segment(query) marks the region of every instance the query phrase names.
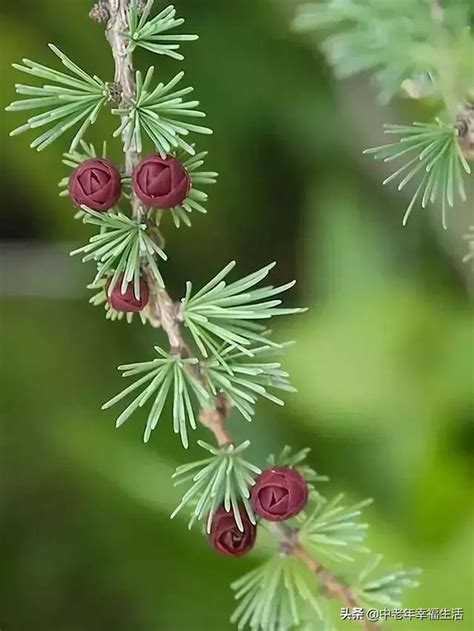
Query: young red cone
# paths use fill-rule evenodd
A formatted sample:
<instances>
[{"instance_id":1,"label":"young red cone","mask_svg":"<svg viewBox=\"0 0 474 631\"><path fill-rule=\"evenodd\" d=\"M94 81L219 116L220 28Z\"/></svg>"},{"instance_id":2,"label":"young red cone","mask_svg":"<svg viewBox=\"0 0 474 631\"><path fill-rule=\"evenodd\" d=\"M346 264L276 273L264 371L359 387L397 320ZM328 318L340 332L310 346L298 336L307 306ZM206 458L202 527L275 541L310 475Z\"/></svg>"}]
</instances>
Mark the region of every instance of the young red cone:
<instances>
[{"instance_id":1,"label":"young red cone","mask_svg":"<svg viewBox=\"0 0 474 631\"><path fill-rule=\"evenodd\" d=\"M101 158L91 158L81 163L72 173L69 179L69 184L68 188L70 198L76 206L84 205L93 210L100 212L104 212L112 208L118 201L121 195L121 180L120 173L112 162Z\"/></svg>"},{"instance_id":2,"label":"young red cone","mask_svg":"<svg viewBox=\"0 0 474 631\"><path fill-rule=\"evenodd\" d=\"M215 549L224 554L231 556L240 556L249 552L254 547L256 536L256 525L252 524L245 510L241 506L240 511L244 532L240 531L236 522L233 512L227 512L222 505L216 512L213 518L210 531L208 538Z\"/></svg>"},{"instance_id":3,"label":"young red cone","mask_svg":"<svg viewBox=\"0 0 474 631\"><path fill-rule=\"evenodd\" d=\"M251 491L252 506L256 514L269 521L277 522L285 520L298 514L306 505L308 498L308 486L302 475L295 468L279 466L264 470L258 477Z\"/></svg>"},{"instance_id":4,"label":"young red cone","mask_svg":"<svg viewBox=\"0 0 474 631\"><path fill-rule=\"evenodd\" d=\"M187 198L191 184L190 176L182 163L171 155L163 159L158 155L151 155L140 162L134 170L132 179L134 191L143 203L152 207L167 209L180 205Z\"/></svg>"},{"instance_id":5,"label":"young red cone","mask_svg":"<svg viewBox=\"0 0 474 631\"><path fill-rule=\"evenodd\" d=\"M129 283L124 293L121 292L121 287L123 278L122 274L116 282L110 296L108 292L110 285L111 279L108 280L106 284L107 299L109 304L114 310L122 312L137 312L141 311L147 306L149 299L149 288L145 279L140 278L140 298L136 298L134 291L134 283L133 281Z\"/></svg>"}]
</instances>

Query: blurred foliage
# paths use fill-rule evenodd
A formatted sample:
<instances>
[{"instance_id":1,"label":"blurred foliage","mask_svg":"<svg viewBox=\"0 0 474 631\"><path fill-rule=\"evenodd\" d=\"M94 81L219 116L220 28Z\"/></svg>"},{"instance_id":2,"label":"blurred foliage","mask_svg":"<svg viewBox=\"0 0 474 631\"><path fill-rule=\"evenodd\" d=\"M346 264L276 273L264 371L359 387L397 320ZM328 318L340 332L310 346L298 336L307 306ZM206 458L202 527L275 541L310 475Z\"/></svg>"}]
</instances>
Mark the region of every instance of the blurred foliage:
<instances>
[{"instance_id":1,"label":"blurred foliage","mask_svg":"<svg viewBox=\"0 0 474 631\"><path fill-rule=\"evenodd\" d=\"M472 69L469 61L474 53L474 41L471 36L470 29L474 14L471 0L428 0L420 2L409 0L326 0L322 2L304 2L298 12L295 21L295 28L304 31L320 30L323 39L322 46L339 76L344 77L366 70L374 72L380 91L380 101L386 103L399 91L401 85L416 84L420 94L426 91L445 100L448 107L453 104L453 98L465 99L472 89Z\"/></svg>"},{"instance_id":2,"label":"blurred foliage","mask_svg":"<svg viewBox=\"0 0 474 631\"><path fill-rule=\"evenodd\" d=\"M384 553L388 566L397 562L424 567L420 588L409 593L406 607L465 607L465 621L455 623L458 631L472 629L472 491L473 330L468 288L469 267L458 265L462 255L431 226L429 213L420 211L407 230L399 226L399 199L380 189L375 165L360 158L361 149L372 144L378 114L361 78L349 95L334 87L327 66L288 27L294 4L288 0L181 0L176 8L187 17L187 30L201 35L187 55L185 68L215 134L200 145L210 150L208 165L222 174L209 199L209 215L196 217L192 229L175 230L170 221L165 226L170 260L163 271L173 293L180 295L188 278L198 286L234 257L243 274L276 259L275 284L296 276L300 281L290 300L310 306L309 313L277 323L280 339L297 339L286 364L299 393L289 397L283 410L261 402L251 426L235 415L231 422L238 441L251 439L250 460L262 466L267 455L290 442L295 448L312 447L311 465L331 477L331 491L346 490L355 501L370 495L376 501L367 513L370 545ZM190 631L231 629L232 594L225 586L255 566L253 558L229 560L210 551L198 528L189 533L184 519L168 520L181 495L170 479L175 466L200 455L196 445L185 456L166 422L147 447L142 444L142 417L115 432L112 414L98 410L102 401L117 390L120 378L114 367L148 354L162 334L137 324L109 323L83 299L34 299L21 296L21 275L8 261L1 284L17 290L2 300L2 409L0 472L2 563L0 573L0 628L4 631L104 631ZM2 148L3 238L49 244L84 241L84 225L73 221L70 204L57 196L56 182L66 174L61 162L62 140L39 156L19 139L8 139ZM47 59L47 41L55 42L82 65L105 77L113 66L99 26L88 21L89 0L67 2L2 0L2 107L12 100L17 75L9 64L22 58ZM80 263L66 257L45 275L62 279L74 297L85 282ZM103 117L86 138L97 145L114 130L114 119ZM2 115L2 140L17 123L16 114ZM159 59L157 71L167 78L174 71L172 60ZM426 620L391 624L412 631L426 627ZM34 279L38 264L31 258L29 284L42 294ZM417 107L401 101L393 119ZM430 631L449 628L450 622L429 622ZM118 156L119 145L110 142L111 152ZM146 62L148 52L138 51L137 56Z\"/></svg>"}]
</instances>

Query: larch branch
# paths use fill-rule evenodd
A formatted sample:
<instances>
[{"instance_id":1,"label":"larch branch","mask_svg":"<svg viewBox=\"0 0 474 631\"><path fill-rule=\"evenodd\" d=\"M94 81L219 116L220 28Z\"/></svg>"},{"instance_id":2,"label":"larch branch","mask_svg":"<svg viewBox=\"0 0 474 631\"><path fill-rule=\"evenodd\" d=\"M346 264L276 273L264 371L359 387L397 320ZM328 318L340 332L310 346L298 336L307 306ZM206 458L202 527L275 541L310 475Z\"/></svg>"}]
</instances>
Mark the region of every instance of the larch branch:
<instances>
[{"instance_id":1,"label":"larch branch","mask_svg":"<svg viewBox=\"0 0 474 631\"><path fill-rule=\"evenodd\" d=\"M128 28L128 17L132 0L108 0L108 20L106 26L106 37L111 47L115 65L115 83L121 87L123 106L134 100L136 90L132 58L128 50L128 43L124 33ZM179 309L180 304L173 301L166 289L157 286L156 281L146 269L144 270L150 289L150 297L147 313L150 323L156 327L161 327L168 337L171 353L184 357L194 357L183 335ZM215 406L209 409L202 409L199 415L200 422L214 434L218 446L225 446L233 442L225 426L225 422L228 414L228 405L223 396L218 396L215 400ZM134 169L141 159L134 140L125 148L125 173L129 178L132 174ZM134 217L142 218L146 217L146 209L132 190L132 211ZM203 384L203 378L199 369L192 365L188 368L196 380Z\"/></svg>"},{"instance_id":2,"label":"larch branch","mask_svg":"<svg viewBox=\"0 0 474 631\"><path fill-rule=\"evenodd\" d=\"M106 27L106 36L111 46L115 63L115 82L121 87L123 104L132 101L135 95L135 85L133 65L127 49L127 41L123 34L128 28L128 12L130 8L130 0L108 0L109 18ZM285 551L294 555L309 567L322 587L324 595L329 598L337 598L348 607L352 608L358 606L352 590L316 560L309 553L298 541L297 532L284 524L270 524L271 530ZM148 282L152 284L148 316L152 325L161 327L167 335L172 353L184 357L193 356L183 335L179 309L166 290L157 286L155 281L147 274ZM229 410L229 403L223 395L217 395L213 408L201 409L199 416L200 422L212 432L218 445L224 447L234 442L230 433L226 427L226 421ZM125 162L126 174L130 176L141 157L133 141L125 151ZM134 216L140 218L145 216L146 210L132 191L132 207ZM361 623L365 631L379 631L379 626L364 619ZM193 376L198 382L203 382L199 367L191 366Z\"/></svg>"},{"instance_id":3,"label":"larch branch","mask_svg":"<svg viewBox=\"0 0 474 631\"><path fill-rule=\"evenodd\" d=\"M291 554L302 561L311 571L315 576L321 588L321 592L326 598L337 599L347 608L352 609L360 607L352 588L340 579L332 572L312 556L299 540L297 529L291 527L284 523L268 523L269 529L279 542L281 551L285 554ZM377 624L367 619L362 619L357 621L365 631L381 631L381 627Z\"/></svg>"}]
</instances>

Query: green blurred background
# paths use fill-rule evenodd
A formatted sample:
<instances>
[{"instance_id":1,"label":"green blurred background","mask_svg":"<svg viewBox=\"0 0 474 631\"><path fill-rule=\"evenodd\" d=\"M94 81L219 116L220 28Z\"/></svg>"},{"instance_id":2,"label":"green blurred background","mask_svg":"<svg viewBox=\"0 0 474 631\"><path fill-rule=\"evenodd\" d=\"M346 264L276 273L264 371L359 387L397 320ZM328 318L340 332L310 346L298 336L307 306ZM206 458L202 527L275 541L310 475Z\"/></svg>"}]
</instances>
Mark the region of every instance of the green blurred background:
<instances>
[{"instance_id":1,"label":"green blurred background","mask_svg":"<svg viewBox=\"0 0 474 631\"><path fill-rule=\"evenodd\" d=\"M252 426L232 417L232 432L252 440L250 459L262 465L267 454L290 442L295 448L312 447L312 465L331 478L327 494L344 490L354 501L370 495L376 501L368 513L371 546L385 555L385 563L423 567L422 586L407 595L406 607L465 607L465 621L391 623L403 629L474 629L469 593L473 594L472 425L473 387L472 271L461 262L465 246L460 236L473 220L468 204L453 211L448 233L440 229L439 209L415 212L407 228L400 227L406 198L381 186L382 170L360 150L381 142L381 122L398 122L428 115L421 105L402 100L382 110L366 77L337 84L313 42L291 33L288 25L296 3L289 0L178 0L178 12L187 17L187 31L201 34L198 43L185 45L184 68L215 133L199 143L210 151L208 167L220 171L219 184L210 190L209 214L194 216L193 229L166 227L170 260L164 271L173 295L179 297L188 278L198 285L234 258L243 274L276 259L279 263L272 280L299 279L288 303L309 305L308 314L275 323L279 338L297 340L285 362L299 391L282 410L262 403ZM170 522L168 515L180 496L169 480L175 465L200 457L195 447L185 453L165 421L146 447L142 442L144 412L115 432L113 412L100 412L100 405L120 388L117 364L148 359L163 334L137 324L109 323L87 301L85 286L94 271L66 253L89 236L66 200L58 198L56 183L68 170L60 164L65 138L40 155L28 149L29 138L7 139L7 131L21 122L19 115L2 115L2 164L0 174L3 200L1 363L2 405L0 480L1 503L0 628L4 631L226 631L233 600L227 584L256 564L256 557L232 560L213 554L197 528L189 534L183 519ZM25 56L47 64L55 62L45 43L55 42L83 67L107 79L113 64L100 27L87 18L91 0L1 0L1 108L14 98L13 82L23 80L9 65ZM98 144L113 130L112 117L104 116L86 138ZM153 59L159 75L167 79L181 64L161 58ZM144 67L152 58L139 52L136 61ZM120 147L115 141L111 154L119 158Z\"/></svg>"}]
</instances>

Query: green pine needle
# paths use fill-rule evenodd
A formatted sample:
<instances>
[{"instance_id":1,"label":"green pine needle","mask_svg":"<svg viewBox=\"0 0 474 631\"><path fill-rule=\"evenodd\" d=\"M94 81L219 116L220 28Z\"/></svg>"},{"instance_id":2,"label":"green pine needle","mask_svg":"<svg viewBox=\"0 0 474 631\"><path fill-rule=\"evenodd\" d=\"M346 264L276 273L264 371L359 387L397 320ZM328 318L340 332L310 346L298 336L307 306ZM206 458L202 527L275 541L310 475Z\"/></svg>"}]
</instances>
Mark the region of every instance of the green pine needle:
<instances>
[{"instance_id":1,"label":"green pine needle","mask_svg":"<svg viewBox=\"0 0 474 631\"><path fill-rule=\"evenodd\" d=\"M27 123L22 125L11 132L11 136L20 134L30 129L35 129L46 125L50 128L34 140L30 146L41 151L72 127L80 123L79 129L73 138L70 147L70 151L74 151L88 127L94 123L107 99L107 86L102 80L95 76L90 76L63 53L54 44L49 44L49 48L56 54L70 73L62 73L27 59L23 59L23 65L13 64L16 69L39 78L44 79L56 85L46 84L41 87L20 84L16 84L16 92L29 98L14 102L7 107L7 111L18 111L43 108L44 112L28 119Z\"/></svg>"},{"instance_id":2,"label":"green pine needle","mask_svg":"<svg viewBox=\"0 0 474 631\"><path fill-rule=\"evenodd\" d=\"M362 509L371 503L369 499L350 507L343 506L342 501L344 496L340 494L330 501L326 501L320 496L316 498L316 504L311 513L303 515L300 531L300 541L316 552L336 561L353 561L352 552L367 551L362 544L366 536L368 525L359 521Z\"/></svg>"},{"instance_id":3,"label":"green pine needle","mask_svg":"<svg viewBox=\"0 0 474 631\"><path fill-rule=\"evenodd\" d=\"M149 440L151 433L156 427L162 415L165 404L170 396L172 400L173 431L180 436L184 449L189 447L188 433L188 425L192 430L196 429L196 420L193 408L192 397L196 400L200 406L210 405L209 393L188 373L193 365L199 363L196 358L184 359L174 355L170 355L158 347L154 348L160 357L151 361L119 366L119 370L123 371L123 377L141 375L137 380L103 405L102 410L113 406L131 393L143 387L142 391L137 395L116 420L116 426L120 427L137 409L142 407L151 397L155 397L148 417L144 437L145 443Z\"/></svg>"},{"instance_id":4,"label":"green pine needle","mask_svg":"<svg viewBox=\"0 0 474 631\"><path fill-rule=\"evenodd\" d=\"M132 0L129 16L129 30L124 34L130 39L128 49L130 53L134 51L136 47L141 47L154 53L168 56L181 61L184 59L183 55L177 52L181 42L188 41L193 41L198 39L198 35L168 34L164 34L184 24L185 20L182 18L176 18L176 11L174 7L170 5L154 17L149 19L150 14L154 4L154 0L149 0L140 16L139 14L137 0Z\"/></svg>"},{"instance_id":5,"label":"green pine needle","mask_svg":"<svg viewBox=\"0 0 474 631\"><path fill-rule=\"evenodd\" d=\"M91 210L84 206L84 222L98 226L101 230L91 237L86 245L73 251L70 255L84 254L83 262L94 260L98 262L98 271L92 285L113 272L109 288L109 295L113 290L119 278L123 274L121 289L123 294L132 281L134 285L134 295L140 299L140 279L143 265L146 265L160 287L164 287L164 282L155 260L156 254L163 260L167 260L167 256L150 235L146 225L119 212L99 213Z\"/></svg>"},{"instance_id":6,"label":"green pine needle","mask_svg":"<svg viewBox=\"0 0 474 631\"><path fill-rule=\"evenodd\" d=\"M205 134L211 134L213 130L187 122L185 118L198 118L205 117L204 113L195 109L199 105L198 101L184 102L183 97L194 90L190 87L173 91L184 76L184 72L179 72L168 84L159 83L155 88L151 88L154 68L150 66L144 80L140 71L136 72L136 98L126 107L115 109L113 113L121 116L121 123L118 129L114 132L114 136L122 136L124 140L124 149L128 150L134 142L139 153L143 150L143 135L148 136L153 143L156 151L164 158L175 148L179 147L191 155L195 155L195 151L192 145L186 142L183 138L191 132Z\"/></svg>"},{"instance_id":7,"label":"green pine needle","mask_svg":"<svg viewBox=\"0 0 474 631\"><path fill-rule=\"evenodd\" d=\"M242 630L247 627L252 631L285 631L294 627L298 627L310 618L323 620L322 609L318 599L318 591L317 582L313 574L306 565L292 555L275 555L261 566L234 582L231 586L235 593L235 598L240 601L231 617L231 623L237 624L238 629Z\"/></svg>"},{"instance_id":8,"label":"green pine needle","mask_svg":"<svg viewBox=\"0 0 474 631\"><path fill-rule=\"evenodd\" d=\"M181 501L170 517L174 518L185 506L192 506L192 514L189 524L190 529L196 520L206 519L206 532L210 532L213 516L222 504L227 512L233 511L236 523L240 531L244 531L240 510L241 505L246 511L252 524L257 523L250 503L250 488L255 483L254 478L262 471L242 458L242 453L250 446L250 441L246 441L237 447L233 445L220 448L211 446L201 441L197 441L201 447L211 453L211 457L200 461L178 467L173 477L178 479L175 485L191 483L190 487L183 496Z\"/></svg>"},{"instance_id":9,"label":"green pine needle","mask_svg":"<svg viewBox=\"0 0 474 631\"><path fill-rule=\"evenodd\" d=\"M210 390L216 395L221 392L225 394L227 399L242 415L247 421L251 421L255 411L254 406L260 396L283 407L284 401L270 393L266 388L274 388L289 392L295 392L288 379L288 373L282 369L279 362L269 361L284 350L285 344L280 348L275 348L267 345L248 349L252 356L239 350L232 346L226 347L203 364L203 373L208 382Z\"/></svg>"},{"instance_id":10,"label":"green pine needle","mask_svg":"<svg viewBox=\"0 0 474 631\"><path fill-rule=\"evenodd\" d=\"M283 449L280 454L276 455L272 454L268 457L267 462L268 466L282 466L291 467L297 469L315 493L313 483L320 482L324 482L328 481L328 477L317 474L305 460L310 452L310 448L306 448L294 453L293 452L291 447L287 445Z\"/></svg>"},{"instance_id":11,"label":"green pine needle","mask_svg":"<svg viewBox=\"0 0 474 631\"><path fill-rule=\"evenodd\" d=\"M92 143L88 143L82 138L79 144L81 150L77 149L71 152L64 153L62 163L74 169L87 159L94 158L107 158L107 144L105 140L103 143L101 152L98 152Z\"/></svg>"},{"instance_id":12,"label":"green pine needle","mask_svg":"<svg viewBox=\"0 0 474 631\"><path fill-rule=\"evenodd\" d=\"M402 165L383 181L384 185L394 180L399 180L398 190L402 190L412 179L418 182L403 219L403 225L405 225L416 202L421 199L421 205L424 209L430 203L441 202L443 227L447 228L447 206L453 207L457 194L462 201L466 201L466 194L463 179L463 172L470 174L471 170L458 144L458 131L455 126L447 125L438 120L435 124L415 123L411 126L395 125L385 125L385 133L400 136L398 141L380 147L364 150L365 154L374 154L376 159L382 159L386 162L401 159Z\"/></svg>"},{"instance_id":13,"label":"green pine needle","mask_svg":"<svg viewBox=\"0 0 474 631\"><path fill-rule=\"evenodd\" d=\"M255 344L269 346L282 347L268 339L265 327L255 322L276 316L300 313L306 309L288 309L279 307L282 301L273 297L293 287L296 281L277 287L272 286L254 289L266 276L276 263L268 265L258 271L230 284L224 280L234 267L236 262L231 262L193 296L191 282L187 283L186 294L182 301L184 322L199 349L205 357L212 355L220 358L221 363L225 365L225 359L221 356L219 348L222 343L234 347L251 358L253 355L251 346Z\"/></svg>"},{"instance_id":14,"label":"green pine needle","mask_svg":"<svg viewBox=\"0 0 474 631\"><path fill-rule=\"evenodd\" d=\"M382 559L382 555L376 555L359 575L357 583L354 588L355 593L360 601L364 604L395 608L400 607L402 603L401 598L404 591L408 588L415 588L419 586L419 582L414 578L422 572L419 568L414 568L409 570L397 569L387 572L375 578L369 578Z\"/></svg>"}]
</instances>

